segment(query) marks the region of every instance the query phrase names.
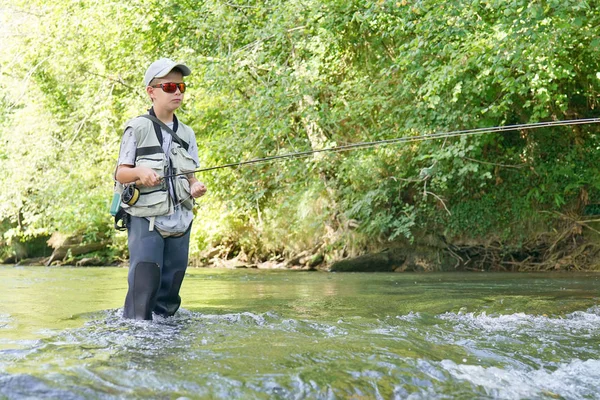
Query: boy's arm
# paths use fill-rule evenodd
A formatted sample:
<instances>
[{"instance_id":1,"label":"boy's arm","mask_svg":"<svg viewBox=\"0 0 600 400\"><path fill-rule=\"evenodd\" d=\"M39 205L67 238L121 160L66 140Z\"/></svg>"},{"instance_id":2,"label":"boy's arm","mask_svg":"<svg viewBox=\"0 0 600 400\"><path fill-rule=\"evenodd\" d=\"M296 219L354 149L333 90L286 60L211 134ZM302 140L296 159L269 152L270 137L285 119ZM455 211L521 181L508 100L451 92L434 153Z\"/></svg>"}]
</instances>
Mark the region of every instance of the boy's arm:
<instances>
[{"instance_id":1,"label":"boy's arm","mask_svg":"<svg viewBox=\"0 0 600 400\"><path fill-rule=\"evenodd\" d=\"M157 173L148 167L135 167L131 165L123 164L118 166L115 177L118 182L122 184L133 183L144 186L155 186L161 183L161 179Z\"/></svg>"}]
</instances>

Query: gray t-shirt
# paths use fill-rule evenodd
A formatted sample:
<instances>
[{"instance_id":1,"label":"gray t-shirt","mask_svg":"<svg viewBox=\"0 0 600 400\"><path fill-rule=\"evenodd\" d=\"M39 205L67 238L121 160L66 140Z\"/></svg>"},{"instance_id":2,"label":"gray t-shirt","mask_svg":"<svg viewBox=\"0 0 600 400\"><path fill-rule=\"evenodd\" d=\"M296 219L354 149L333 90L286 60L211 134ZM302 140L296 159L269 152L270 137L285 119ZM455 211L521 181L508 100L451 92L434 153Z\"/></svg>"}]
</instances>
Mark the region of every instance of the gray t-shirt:
<instances>
[{"instance_id":1,"label":"gray t-shirt","mask_svg":"<svg viewBox=\"0 0 600 400\"><path fill-rule=\"evenodd\" d=\"M193 212L178 204L174 208L174 213L169 215L155 217L154 225L160 230L171 233L181 233L187 230L193 219ZM118 165L135 165L135 157L137 144L133 129L130 127L125 130L122 140L118 161ZM195 162L197 167L199 164L197 143L193 135L189 144L188 152ZM165 154L169 154L172 138L171 134L161 128L163 138L163 142L162 146ZM173 200L173 193L173 189L170 184L169 191ZM173 122L166 124L169 128L173 129Z\"/></svg>"}]
</instances>

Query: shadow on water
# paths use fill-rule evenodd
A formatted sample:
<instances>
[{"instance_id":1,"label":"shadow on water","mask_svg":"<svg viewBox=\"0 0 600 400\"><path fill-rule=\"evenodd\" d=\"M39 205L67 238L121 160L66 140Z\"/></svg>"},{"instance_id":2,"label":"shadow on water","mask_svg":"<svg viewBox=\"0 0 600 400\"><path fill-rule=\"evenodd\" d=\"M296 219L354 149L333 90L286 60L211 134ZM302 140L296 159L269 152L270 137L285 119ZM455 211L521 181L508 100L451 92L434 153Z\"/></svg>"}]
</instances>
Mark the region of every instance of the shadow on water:
<instances>
[{"instance_id":1,"label":"shadow on water","mask_svg":"<svg viewBox=\"0 0 600 400\"><path fill-rule=\"evenodd\" d=\"M277 273L191 271L183 297L185 307L175 317L150 321L122 320L120 307L94 311L93 305L103 307L108 303L99 300L82 308L70 306L80 312L70 315L56 311L53 324L41 323L20 327L27 312L21 309L0 314L0 398L120 399L125 398L186 399L208 398L295 399L331 399L362 398L385 399L558 398L579 399L600 398L597 383L600 378L600 309L597 304L597 277L584 277L441 275L354 274L340 275ZM79 285L92 282L104 291L114 286L114 274L123 275L123 271L86 272L58 271L49 282ZM25 279L33 285L46 282L33 279L35 271ZM121 291L114 302L121 302Z\"/></svg>"}]
</instances>

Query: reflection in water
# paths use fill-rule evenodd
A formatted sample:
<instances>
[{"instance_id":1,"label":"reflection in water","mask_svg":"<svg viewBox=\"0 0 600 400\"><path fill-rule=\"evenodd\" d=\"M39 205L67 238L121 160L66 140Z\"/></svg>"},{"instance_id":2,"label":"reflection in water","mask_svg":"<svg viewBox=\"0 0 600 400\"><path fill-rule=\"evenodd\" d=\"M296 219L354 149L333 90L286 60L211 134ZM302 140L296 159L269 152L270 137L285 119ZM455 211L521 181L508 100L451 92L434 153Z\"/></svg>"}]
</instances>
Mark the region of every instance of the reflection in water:
<instances>
[{"instance_id":1,"label":"reflection in water","mask_svg":"<svg viewBox=\"0 0 600 400\"><path fill-rule=\"evenodd\" d=\"M118 399L123 398L383 398L502 398L598 398L597 383L600 376L600 309L597 304L597 275L429 274L330 274L278 271L190 270L182 291L183 309L173 318L138 321L122 320L120 307L126 288L126 269L94 269L0 268L0 398Z\"/></svg>"}]
</instances>

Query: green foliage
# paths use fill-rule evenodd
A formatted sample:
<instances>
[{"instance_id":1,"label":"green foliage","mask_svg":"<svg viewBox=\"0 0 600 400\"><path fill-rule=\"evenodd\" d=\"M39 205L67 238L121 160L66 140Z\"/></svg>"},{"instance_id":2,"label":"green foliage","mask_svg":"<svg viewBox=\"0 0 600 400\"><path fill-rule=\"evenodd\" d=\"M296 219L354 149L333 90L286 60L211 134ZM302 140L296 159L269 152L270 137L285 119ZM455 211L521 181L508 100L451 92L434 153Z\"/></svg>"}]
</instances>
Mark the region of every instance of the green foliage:
<instances>
[{"instance_id":1,"label":"green foliage","mask_svg":"<svg viewBox=\"0 0 600 400\"><path fill-rule=\"evenodd\" d=\"M451 216L447 219L446 232L472 239L478 239L488 242L498 241L509 242L521 241L532 232L541 217L532 209L531 204L525 197L516 196L508 191L484 193L481 197L473 199L466 199L460 203L454 205L450 208Z\"/></svg>"},{"instance_id":2,"label":"green foliage","mask_svg":"<svg viewBox=\"0 0 600 400\"><path fill-rule=\"evenodd\" d=\"M0 30L4 41L0 61L0 217L10 223L4 235L59 232L84 232L89 240L112 233L112 223L107 213L112 187L112 176L124 121L143 112L148 104L141 82L146 66L157 57L167 56L187 62L194 69L181 117L197 131L202 167L351 143L462 129L596 116L600 79L600 41L597 36L600 14L594 4L584 1L512 1L302 0L185 2L170 0L24 2L0 1ZM527 232L542 210L560 211L576 209L580 202L600 199L600 139L596 124L576 127L515 131L391 146L239 168L216 170L198 177L208 185L210 194L201 201L194 229L193 253L218 244L263 257L314 246L321 239L332 249L346 249L411 237L415 228L444 231L448 235L496 236L509 240Z\"/></svg>"}]
</instances>

